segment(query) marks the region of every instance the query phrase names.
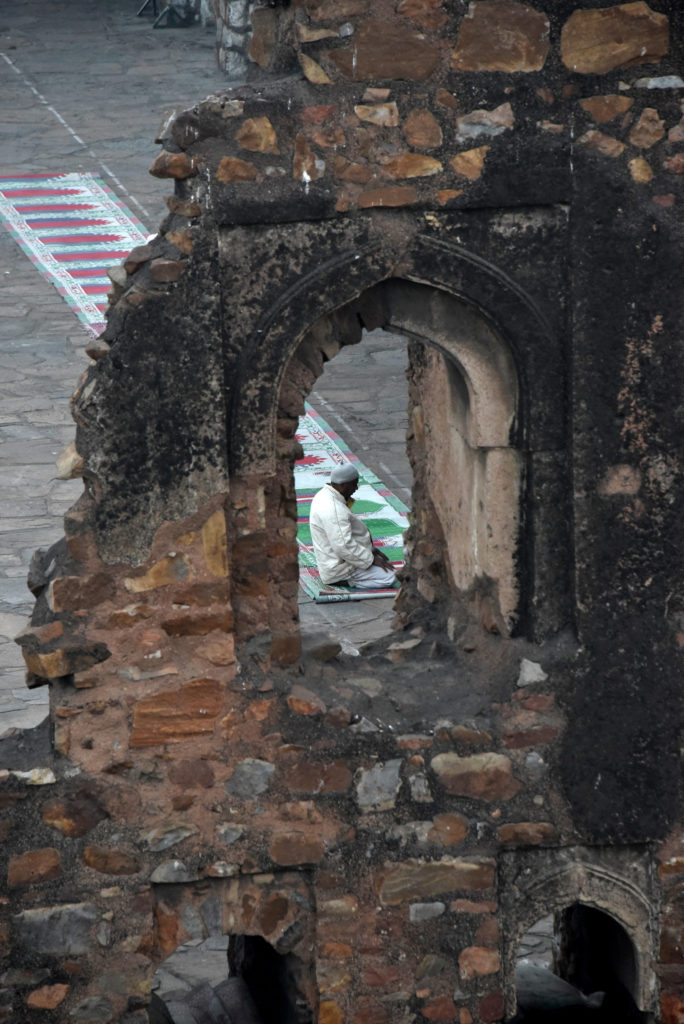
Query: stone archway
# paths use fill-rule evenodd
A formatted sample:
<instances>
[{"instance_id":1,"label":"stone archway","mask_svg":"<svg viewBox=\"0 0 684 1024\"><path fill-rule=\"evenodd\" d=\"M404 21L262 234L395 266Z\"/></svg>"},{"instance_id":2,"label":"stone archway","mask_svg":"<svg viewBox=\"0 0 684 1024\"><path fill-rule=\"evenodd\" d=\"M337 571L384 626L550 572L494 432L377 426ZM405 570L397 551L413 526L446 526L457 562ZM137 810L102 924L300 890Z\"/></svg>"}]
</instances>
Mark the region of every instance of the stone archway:
<instances>
[{"instance_id":1,"label":"stone archway","mask_svg":"<svg viewBox=\"0 0 684 1024\"><path fill-rule=\"evenodd\" d=\"M433 366L412 374L433 392L442 386L443 425L431 434L452 437L446 451L433 447L422 458L428 468L423 495L419 484L413 506L430 503L431 535L437 534L447 557L445 574L451 594L480 587L476 605L484 598L492 605L486 616L504 633L517 630L537 640L572 623L569 580L559 585L554 551L568 546L567 489L564 410L566 381L562 345L525 292L497 268L460 247L408 231L393 232L382 251L373 243L329 255L285 290L262 315L248 345L244 347L234 389L233 421L237 442L231 449L233 481L246 490L279 479L270 506L283 531L283 505L294 501L288 473L273 460L295 458L292 439L304 396L340 345L358 342L362 328L386 327L434 346ZM274 635L293 631L297 611L282 608L282 614L271 611ZM447 461L469 485L456 495L440 469ZM370 219L370 236L386 227L381 217ZM293 606L297 586L290 586L284 602ZM265 522L269 516L269 497L264 497ZM548 402L549 392L557 392L559 401ZM294 534L289 558L294 559Z\"/></svg>"},{"instance_id":2,"label":"stone archway","mask_svg":"<svg viewBox=\"0 0 684 1024\"><path fill-rule=\"evenodd\" d=\"M412 339L410 365L409 449L414 478L414 517L412 547L433 546L451 591L465 593L477 587L496 602L496 615L504 632L510 631L519 613L518 560L522 471L520 453L511 441L518 438L519 385L514 360L507 344L474 307L443 290L392 277L359 297L366 321ZM358 342L361 334L354 304L320 319L303 338L284 373L279 396L278 427L279 479L287 489L293 454L291 438L313 382L340 347ZM435 584L413 559L417 589L431 600Z\"/></svg>"},{"instance_id":3,"label":"stone archway","mask_svg":"<svg viewBox=\"0 0 684 1024\"><path fill-rule=\"evenodd\" d=\"M623 934L633 957L630 992L641 1011L654 1012L656 1004L656 980L652 965L657 960L654 938L657 934L657 904L649 857L632 848L589 848L576 847L560 850L515 850L502 855L500 864L503 923L503 981L507 1016L513 1016L516 1008L514 973L518 946L523 935L537 921L549 913L562 913L577 905L602 913Z\"/></svg>"}]
</instances>

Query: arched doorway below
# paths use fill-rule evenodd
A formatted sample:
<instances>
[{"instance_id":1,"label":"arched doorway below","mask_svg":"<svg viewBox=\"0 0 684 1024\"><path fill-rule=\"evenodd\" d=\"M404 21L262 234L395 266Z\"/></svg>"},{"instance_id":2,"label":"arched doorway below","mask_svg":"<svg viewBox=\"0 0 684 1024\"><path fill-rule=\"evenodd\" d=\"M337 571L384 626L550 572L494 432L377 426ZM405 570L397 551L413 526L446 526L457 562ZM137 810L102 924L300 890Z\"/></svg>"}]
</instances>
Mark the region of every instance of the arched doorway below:
<instances>
[{"instance_id":1,"label":"arched doorway below","mask_svg":"<svg viewBox=\"0 0 684 1024\"><path fill-rule=\"evenodd\" d=\"M638 965L633 943L624 928L608 913L578 902L554 914L546 915L526 930L519 943L515 969L517 1013L513 1019L517 1024L584 1024L644 1024L650 1017L638 1009Z\"/></svg>"}]
</instances>

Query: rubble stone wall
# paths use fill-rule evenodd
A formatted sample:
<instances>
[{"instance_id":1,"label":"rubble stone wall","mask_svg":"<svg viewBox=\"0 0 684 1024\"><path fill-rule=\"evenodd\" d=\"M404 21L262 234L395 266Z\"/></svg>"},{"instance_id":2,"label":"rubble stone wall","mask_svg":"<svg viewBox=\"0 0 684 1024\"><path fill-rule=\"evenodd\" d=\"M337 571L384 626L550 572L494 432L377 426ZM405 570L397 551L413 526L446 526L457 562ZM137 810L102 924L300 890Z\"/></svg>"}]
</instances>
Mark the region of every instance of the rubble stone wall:
<instances>
[{"instance_id":1,"label":"rubble stone wall","mask_svg":"<svg viewBox=\"0 0 684 1024\"><path fill-rule=\"evenodd\" d=\"M114 271L107 330L89 349L93 362L73 395L76 443L61 463L84 480L83 496L65 518L65 540L34 559L29 584L37 599L32 625L20 636L31 685L50 685L53 758L41 771L0 773L2 867L8 886L0 904L3 1020L144 1023L153 971L179 943L213 934L259 935L298 964L298 989L320 1024L494 1023L515 1009L512 970L518 939L542 906L560 911L578 901L614 916L635 947L638 1004L665 1024L684 1022L684 836L680 795L682 601L675 555L681 536L680 392L682 326L683 10L675 0L621 3L401 0L300 0L252 11L250 52L260 78L178 112L164 127L151 172L174 183L160 232ZM296 417L325 360L382 324L404 331L412 339L408 449L415 477L408 563L397 605L397 632L352 659L325 645L302 650L298 624L293 463ZM461 576L450 501L468 490L427 432L440 423L449 373L472 451L487 452L486 524L506 537L490 560Z\"/></svg>"}]
</instances>

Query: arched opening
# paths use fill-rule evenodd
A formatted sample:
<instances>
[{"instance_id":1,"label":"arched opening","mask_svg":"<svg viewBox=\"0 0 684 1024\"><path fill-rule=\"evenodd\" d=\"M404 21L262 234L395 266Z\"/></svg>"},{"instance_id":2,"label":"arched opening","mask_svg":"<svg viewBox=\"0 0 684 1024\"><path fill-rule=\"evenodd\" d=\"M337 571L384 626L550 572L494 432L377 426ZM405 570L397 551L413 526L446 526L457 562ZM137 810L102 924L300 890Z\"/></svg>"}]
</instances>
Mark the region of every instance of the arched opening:
<instances>
[{"instance_id":1,"label":"arched opening","mask_svg":"<svg viewBox=\"0 0 684 1024\"><path fill-rule=\"evenodd\" d=\"M325 365L345 346L357 344L365 330L381 329L397 340L408 339L408 379L407 452L413 477L411 530L407 538L408 578L422 598L447 612L454 602L469 605L492 632L512 633L521 621L521 499L523 480L520 440L518 375L510 346L484 316L470 304L439 289L403 279L390 279L363 293L359 299L320 319L303 335L283 374L279 396L277 427L280 487L292 498L292 485L287 482L299 450L291 444L303 406ZM374 409L374 422L382 423L382 408ZM342 424L346 410L336 410ZM382 380L375 385L380 395Z\"/></svg>"},{"instance_id":2,"label":"arched opening","mask_svg":"<svg viewBox=\"0 0 684 1024\"><path fill-rule=\"evenodd\" d=\"M607 912L576 902L557 915L556 929L558 937L557 965L560 975L584 992L600 990L606 992L605 1008L613 1010L613 1019L635 1020L638 979L637 961L633 944L624 928Z\"/></svg>"},{"instance_id":3,"label":"arched opening","mask_svg":"<svg viewBox=\"0 0 684 1024\"><path fill-rule=\"evenodd\" d=\"M500 269L447 238L435 238L414 230L388 232L389 220L380 213L367 218L368 238L347 248L307 254L309 271L280 292L277 285L251 334L230 385L230 466L237 547L234 564L250 567L238 573L232 594L238 643L255 637L254 624L268 621L271 654L283 664L299 655L296 501L292 481L298 416L325 363L343 347L361 340L362 332L383 328L441 355L450 369L433 375L451 380L449 436L454 458L438 479L428 480L425 428L437 407L422 394L410 410L408 451L413 471L413 523L408 536L411 587L433 609L432 628L459 636L473 623L493 632L520 634L539 642L574 626L573 607L567 430L568 363L562 334L548 322L531 296ZM463 503L467 550L443 534L444 498L438 487L455 483L458 450L470 475L482 486L475 499ZM437 435L429 422L431 444Z\"/></svg>"},{"instance_id":4,"label":"arched opening","mask_svg":"<svg viewBox=\"0 0 684 1024\"><path fill-rule=\"evenodd\" d=\"M363 481L353 511L364 518L376 543L395 564L403 560L403 533L407 529L413 477L406 446L408 394L407 381L407 342L402 336L378 328L373 331L362 330L360 344L343 348L331 359L327 360L308 397L307 415L300 420L297 435L306 456L295 464L295 485L297 493L301 588L298 600L302 637L327 635L341 644L343 652L355 654L366 644L390 633L393 616L394 594L361 600L336 600L316 602L316 581L307 562L314 562L308 530L308 513L312 494L326 484L334 461L347 451L359 467Z\"/></svg>"},{"instance_id":5,"label":"arched opening","mask_svg":"<svg viewBox=\"0 0 684 1024\"><path fill-rule=\"evenodd\" d=\"M625 929L609 913L577 902L553 914L548 914L528 927L519 942L515 965L516 1013L513 1019L521 1024L542 1024L548 1020L594 1021L598 1024L640 1024L649 1018L638 1007L638 967L634 946Z\"/></svg>"},{"instance_id":6,"label":"arched opening","mask_svg":"<svg viewBox=\"0 0 684 1024\"><path fill-rule=\"evenodd\" d=\"M658 1006L657 979L653 966L658 956L658 899L646 851L638 847L574 847L559 849L514 849L501 854L502 958L506 1019L514 1018L517 1010L516 971L521 958L536 962L535 943L540 927L543 934L541 963L548 966L559 977L585 991L604 991L611 994L606 1006L617 1008L610 1021L650 1021Z\"/></svg>"},{"instance_id":7,"label":"arched opening","mask_svg":"<svg viewBox=\"0 0 684 1024\"><path fill-rule=\"evenodd\" d=\"M154 978L150 1007L148 1013L150 1024L222 1024L226 1021L239 1021L243 1024L312 1024L314 1017L309 995L305 993L305 981L300 960L292 953L279 954L273 946L260 936L240 935L221 936L183 944L178 947L158 969Z\"/></svg>"}]
</instances>

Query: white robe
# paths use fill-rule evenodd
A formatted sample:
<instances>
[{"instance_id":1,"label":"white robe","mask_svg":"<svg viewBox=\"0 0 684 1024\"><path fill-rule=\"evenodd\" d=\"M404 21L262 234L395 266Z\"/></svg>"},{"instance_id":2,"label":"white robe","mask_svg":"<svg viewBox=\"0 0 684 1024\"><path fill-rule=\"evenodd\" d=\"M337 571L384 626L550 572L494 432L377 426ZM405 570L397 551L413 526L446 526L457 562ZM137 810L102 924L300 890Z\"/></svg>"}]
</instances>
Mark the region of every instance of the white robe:
<instances>
[{"instance_id":1,"label":"white robe","mask_svg":"<svg viewBox=\"0 0 684 1024\"><path fill-rule=\"evenodd\" d=\"M310 523L312 542L321 580L328 585L348 579L356 569L368 569L373 562L374 553L370 533L363 520L350 511L343 496L327 483L313 498L310 511Z\"/></svg>"}]
</instances>

